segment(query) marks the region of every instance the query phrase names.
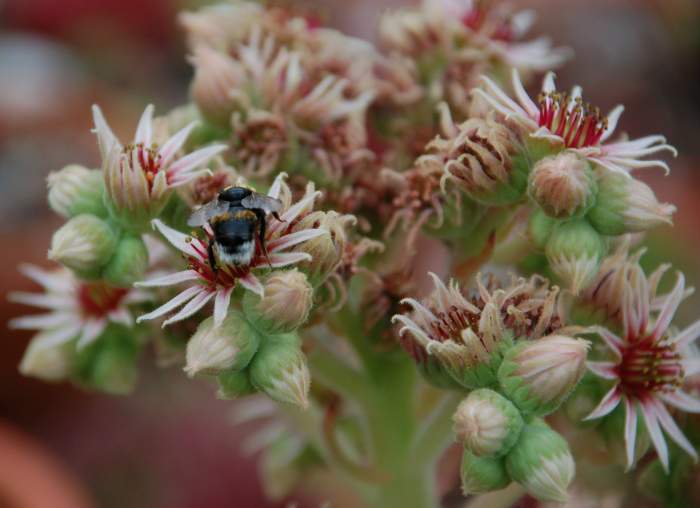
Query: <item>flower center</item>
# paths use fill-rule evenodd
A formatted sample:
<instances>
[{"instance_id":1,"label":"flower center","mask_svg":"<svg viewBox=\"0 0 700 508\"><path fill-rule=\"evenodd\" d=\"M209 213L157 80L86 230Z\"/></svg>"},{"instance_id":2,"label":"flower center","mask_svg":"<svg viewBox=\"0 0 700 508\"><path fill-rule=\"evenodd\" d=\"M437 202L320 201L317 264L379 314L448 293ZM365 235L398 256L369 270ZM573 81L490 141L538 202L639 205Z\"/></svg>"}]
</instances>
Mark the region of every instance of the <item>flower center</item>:
<instances>
[{"instance_id":1,"label":"flower center","mask_svg":"<svg viewBox=\"0 0 700 508\"><path fill-rule=\"evenodd\" d=\"M82 312L87 316L92 316L101 317L118 308L119 305L128 292L128 289L118 288L113 287L101 282L94 283L82 283L78 289L78 298Z\"/></svg>"},{"instance_id":2,"label":"flower center","mask_svg":"<svg viewBox=\"0 0 700 508\"><path fill-rule=\"evenodd\" d=\"M554 134L562 138L565 146L569 148L581 148L598 144L608 125L607 117L603 116L598 108L583 102L580 97L576 98L572 105L568 93L555 92L541 93L538 99L539 105L539 117L538 122L539 126L547 128Z\"/></svg>"},{"instance_id":3,"label":"flower center","mask_svg":"<svg viewBox=\"0 0 700 508\"><path fill-rule=\"evenodd\" d=\"M681 385L685 375L681 362L681 356L672 344L665 341L654 341L649 338L643 338L629 345L622 353L622 358L617 367L617 374L620 380L621 388L625 393L639 398L650 392L673 392Z\"/></svg>"},{"instance_id":4,"label":"flower center","mask_svg":"<svg viewBox=\"0 0 700 508\"><path fill-rule=\"evenodd\" d=\"M126 156L121 159L121 171L125 170L124 163L128 164L128 169L132 171L139 170L143 172L148 183L149 191L152 190L154 180L157 174L162 168L162 158L154 144L152 147L147 147L142 143L137 143L124 146L123 152Z\"/></svg>"}]
</instances>

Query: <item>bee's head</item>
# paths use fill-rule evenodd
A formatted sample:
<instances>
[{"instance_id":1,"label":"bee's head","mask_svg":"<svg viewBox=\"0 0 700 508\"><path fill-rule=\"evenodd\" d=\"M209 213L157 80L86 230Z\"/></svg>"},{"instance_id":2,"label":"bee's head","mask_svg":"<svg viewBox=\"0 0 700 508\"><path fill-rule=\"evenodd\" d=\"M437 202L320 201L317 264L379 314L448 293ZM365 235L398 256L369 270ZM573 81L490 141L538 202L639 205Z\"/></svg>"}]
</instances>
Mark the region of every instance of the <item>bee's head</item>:
<instances>
[{"instance_id":1,"label":"bee's head","mask_svg":"<svg viewBox=\"0 0 700 508\"><path fill-rule=\"evenodd\" d=\"M236 186L230 186L220 191L219 196L219 200L226 201L232 203L237 203L252 193L252 190L244 187Z\"/></svg>"}]
</instances>

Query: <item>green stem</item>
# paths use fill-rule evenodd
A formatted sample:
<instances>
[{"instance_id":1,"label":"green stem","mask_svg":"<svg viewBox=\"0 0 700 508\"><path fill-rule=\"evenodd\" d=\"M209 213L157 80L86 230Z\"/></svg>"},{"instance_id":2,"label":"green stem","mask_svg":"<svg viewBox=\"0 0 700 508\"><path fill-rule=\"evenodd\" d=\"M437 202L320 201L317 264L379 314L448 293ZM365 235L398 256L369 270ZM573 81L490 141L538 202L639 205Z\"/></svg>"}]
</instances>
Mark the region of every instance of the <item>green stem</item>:
<instances>
[{"instance_id":1,"label":"green stem","mask_svg":"<svg viewBox=\"0 0 700 508\"><path fill-rule=\"evenodd\" d=\"M335 354L327 349L323 346L319 346L308 355L309 365L313 373L313 377L337 392L344 397L353 400L367 400L371 389L366 379L355 369Z\"/></svg>"},{"instance_id":2,"label":"green stem","mask_svg":"<svg viewBox=\"0 0 700 508\"><path fill-rule=\"evenodd\" d=\"M444 395L444 396L419 430L416 435L416 439L414 447L414 454L417 461L422 461L428 463L434 463L446 449L453 440L451 429L453 423L452 418L457 405L464 395L460 393L450 392Z\"/></svg>"},{"instance_id":3,"label":"green stem","mask_svg":"<svg viewBox=\"0 0 700 508\"><path fill-rule=\"evenodd\" d=\"M525 489L520 484L512 483L511 485L501 490L477 496L474 500L467 503L464 508L509 508L525 494Z\"/></svg>"}]
</instances>

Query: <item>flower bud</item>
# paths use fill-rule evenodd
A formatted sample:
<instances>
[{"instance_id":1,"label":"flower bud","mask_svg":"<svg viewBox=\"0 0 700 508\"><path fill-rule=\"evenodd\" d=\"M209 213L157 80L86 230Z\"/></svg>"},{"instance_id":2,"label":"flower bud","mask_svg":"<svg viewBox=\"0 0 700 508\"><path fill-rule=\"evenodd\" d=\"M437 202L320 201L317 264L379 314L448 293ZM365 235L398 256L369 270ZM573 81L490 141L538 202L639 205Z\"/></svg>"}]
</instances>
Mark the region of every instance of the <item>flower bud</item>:
<instances>
[{"instance_id":1,"label":"flower bud","mask_svg":"<svg viewBox=\"0 0 700 508\"><path fill-rule=\"evenodd\" d=\"M194 334L187 344L185 372L191 377L200 373L217 375L226 370L239 370L244 368L248 365L258 349L260 339L258 334L239 312L233 310L229 310L224 320L219 326L215 326L213 317L208 318L201 322Z\"/></svg>"},{"instance_id":2,"label":"flower bud","mask_svg":"<svg viewBox=\"0 0 700 508\"><path fill-rule=\"evenodd\" d=\"M428 148L443 157L445 173L441 183L443 189L446 181L452 180L465 192L476 201L489 205L499 206L514 203L520 200L526 190L529 167L525 158L517 153L519 148L516 138L509 128L491 119L472 118L455 128L452 136L448 139L439 138L429 144ZM420 159L418 163L435 161L435 155L429 155Z\"/></svg>"},{"instance_id":3,"label":"flower bud","mask_svg":"<svg viewBox=\"0 0 700 508\"><path fill-rule=\"evenodd\" d=\"M220 373L217 377L219 388L217 394L217 398L225 400L236 399L253 393L256 391L250 380L249 369L237 370L230 369Z\"/></svg>"},{"instance_id":4,"label":"flower bud","mask_svg":"<svg viewBox=\"0 0 700 508\"><path fill-rule=\"evenodd\" d=\"M102 273L103 278L114 285L124 287L129 287L135 282L144 279L144 274L148 267L148 251L142 239L137 236L123 236L119 242L114 253Z\"/></svg>"},{"instance_id":5,"label":"flower bud","mask_svg":"<svg viewBox=\"0 0 700 508\"><path fill-rule=\"evenodd\" d=\"M599 233L585 220L575 220L556 225L552 232L545 248L545 254L552 270L557 275L568 285L570 290L576 295L592 281L596 275L602 259L605 255L607 250L606 243Z\"/></svg>"},{"instance_id":6,"label":"flower bud","mask_svg":"<svg viewBox=\"0 0 700 508\"><path fill-rule=\"evenodd\" d=\"M231 95L231 91L241 87L245 79L245 71L239 63L224 53L207 46L197 46L190 61L194 66L195 72L190 91L192 98L205 118L215 124L224 127L230 127L231 115L235 108L235 103Z\"/></svg>"},{"instance_id":7,"label":"flower bud","mask_svg":"<svg viewBox=\"0 0 700 508\"><path fill-rule=\"evenodd\" d=\"M23 375L37 378L46 381L60 381L69 377L71 371L72 361L74 356L72 344L66 343L55 345L46 345L43 334L37 334L30 342L23 356L19 366L19 370Z\"/></svg>"},{"instance_id":8,"label":"flower bud","mask_svg":"<svg viewBox=\"0 0 700 508\"><path fill-rule=\"evenodd\" d=\"M570 394L581 379L586 370L586 359L589 346L588 341L557 335L552 335L531 341L520 341L506 353L498 372L498 379L505 395L524 413L542 416L553 412Z\"/></svg>"},{"instance_id":9,"label":"flower bud","mask_svg":"<svg viewBox=\"0 0 700 508\"><path fill-rule=\"evenodd\" d=\"M106 222L93 215L83 214L71 219L54 233L48 257L74 270L80 275L87 278L94 278L98 276L101 269L111 258L117 245L117 237Z\"/></svg>"},{"instance_id":10,"label":"flower bud","mask_svg":"<svg viewBox=\"0 0 700 508\"><path fill-rule=\"evenodd\" d=\"M519 411L511 402L491 389L478 389L471 392L459 405L453 417L454 425L453 429L459 441L476 456L504 456L516 442L523 426L523 421Z\"/></svg>"},{"instance_id":11,"label":"flower bud","mask_svg":"<svg viewBox=\"0 0 700 508\"><path fill-rule=\"evenodd\" d=\"M67 218L82 214L90 214L102 217L107 217L107 210L103 201L103 180L101 170L91 170L79 165L73 164L65 167L59 171L50 173L47 179L48 189L48 202L51 209L60 215Z\"/></svg>"},{"instance_id":12,"label":"flower bud","mask_svg":"<svg viewBox=\"0 0 700 508\"><path fill-rule=\"evenodd\" d=\"M325 229L329 234L321 235L300 245L294 249L312 255L312 260L297 265L309 275L311 282L315 286L324 281L335 269L341 261L347 240L346 227L355 223L354 215L342 215L332 211L325 212L317 211L306 215L294 228L294 232L314 228Z\"/></svg>"},{"instance_id":13,"label":"flower bud","mask_svg":"<svg viewBox=\"0 0 700 508\"><path fill-rule=\"evenodd\" d=\"M539 249L544 249L557 221L549 216L542 210L538 208L533 211L528 223L528 236L533 244Z\"/></svg>"},{"instance_id":14,"label":"flower bud","mask_svg":"<svg viewBox=\"0 0 700 508\"><path fill-rule=\"evenodd\" d=\"M525 487L529 494L540 500L545 501L565 502L567 498L567 489L575 474L575 464L566 442L563 437L543 423L529 424L525 426L518 441L506 457L505 461L507 470L511 478Z\"/></svg>"},{"instance_id":15,"label":"flower bud","mask_svg":"<svg viewBox=\"0 0 700 508\"><path fill-rule=\"evenodd\" d=\"M136 338L124 328L108 328L104 334L96 341L77 352L75 369L73 373L74 380L88 388L116 395L125 395L132 391L136 383L138 375L137 362L140 347Z\"/></svg>"},{"instance_id":16,"label":"flower bud","mask_svg":"<svg viewBox=\"0 0 700 508\"><path fill-rule=\"evenodd\" d=\"M288 334L270 337L263 343L251 364L250 377L252 384L259 390L264 392L275 401L296 404L305 410L309 405L308 396L310 385L310 374L305 356L301 350L298 337Z\"/></svg>"},{"instance_id":17,"label":"flower bud","mask_svg":"<svg viewBox=\"0 0 700 508\"><path fill-rule=\"evenodd\" d=\"M244 308L247 318L256 325L256 327L269 333L280 333L294 331L306 321L313 304L313 289L309 283L305 274L297 270L279 270L270 274L264 285L264 297L260 298L251 292L247 292L244 298Z\"/></svg>"},{"instance_id":18,"label":"flower bud","mask_svg":"<svg viewBox=\"0 0 700 508\"><path fill-rule=\"evenodd\" d=\"M528 191L530 196L542 209L548 215L555 218L566 218L582 216L594 204L597 191L597 185L590 164L584 159L571 152L563 152L558 155L543 158L536 163L530 175Z\"/></svg>"},{"instance_id":19,"label":"flower bud","mask_svg":"<svg viewBox=\"0 0 700 508\"><path fill-rule=\"evenodd\" d=\"M506 469L505 463L502 458L485 457L477 457L468 450L466 448L463 453L460 472L461 480L461 485L464 495L475 494L479 494L502 489L510 484L511 479Z\"/></svg>"},{"instance_id":20,"label":"flower bud","mask_svg":"<svg viewBox=\"0 0 700 508\"><path fill-rule=\"evenodd\" d=\"M675 205L659 203L651 188L637 179L621 174L610 172L604 172L599 177L599 193L596 204L591 209L588 214L588 218L591 223L601 234L610 235L620 235L625 233L642 232L664 224L672 224L672 216L676 209Z\"/></svg>"}]
</instances>

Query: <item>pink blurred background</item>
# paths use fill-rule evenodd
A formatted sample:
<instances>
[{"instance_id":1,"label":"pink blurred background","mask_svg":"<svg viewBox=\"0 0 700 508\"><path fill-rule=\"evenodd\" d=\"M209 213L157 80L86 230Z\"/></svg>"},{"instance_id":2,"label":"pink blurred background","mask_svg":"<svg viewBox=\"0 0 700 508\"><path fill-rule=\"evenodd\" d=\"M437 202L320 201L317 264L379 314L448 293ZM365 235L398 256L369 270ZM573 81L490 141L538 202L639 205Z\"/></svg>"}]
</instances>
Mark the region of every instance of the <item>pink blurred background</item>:
<instances>
[{"instance_id":1,"label":"pink blurred background","mask_svg":"<svg viewBox=\"0 0 700 508\"><path fill-rule=\"evenodd\" d=\"M146 357L140 384L132 398L114 398L83 392L66 385L53 386L21 377L16 367L30 335L6 331L6 339L0 343L0 506L10 508L45 507L215 508L280 506L265 502L256 474L254 458L243 453L239 444L248 429L230 424L235 405L216 400L211 385L186 380L178 369L157 370ZM61 222L49 212L45 199L45 175L73 161L96 166L98 160L88 107L100 103L119 134L126 135L145 105L152 101L160 113L185 101L191 71L184 58L183 39L175 20L177 11L211 2L189 0L0 0L0 203L1 287L3 296L13 289L33 289L14 269L19 262L44 263L51 231ZM662 132L680 150L670 178L654 172L645 176L661 199L677 203L676 228L653 233L648 263L669 259L686 271L691 284L700 285L700 175L700 3L696 0L526 0L517 3L540 12L534 32L549 34L557 44L575 48L576 58L557 73L562 86L582 85L587 99L606 110L621 101L627 108L621 126L633 136ZM410 3L397 0L320 0L303 2L318 11L329 24L356 35L373 38L378 14L386 8ZM3 321L28 310L1 300L0 311ZM697 297L684 307L686 319L698 312Z\"/></svg>"}]
</instances>

